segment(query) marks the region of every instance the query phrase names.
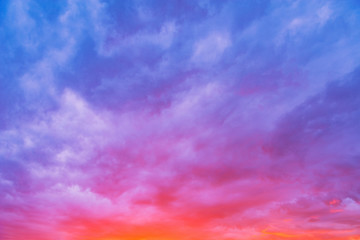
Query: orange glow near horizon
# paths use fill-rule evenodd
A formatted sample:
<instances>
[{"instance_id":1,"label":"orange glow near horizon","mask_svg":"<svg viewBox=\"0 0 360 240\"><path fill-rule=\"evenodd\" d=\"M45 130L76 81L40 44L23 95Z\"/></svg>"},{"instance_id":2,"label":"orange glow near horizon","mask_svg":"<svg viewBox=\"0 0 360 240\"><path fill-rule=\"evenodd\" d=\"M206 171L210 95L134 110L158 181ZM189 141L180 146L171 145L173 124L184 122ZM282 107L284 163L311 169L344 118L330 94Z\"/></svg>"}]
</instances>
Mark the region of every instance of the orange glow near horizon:
<instances>
[{"instance_id":1,"label":"orange glow near horizon","mask_svg":"<svg viewBox=\"0 0 360 240\"><path fill-rule=\"evenodd\" d=\"M0 0L0 240L360 240L360 0L50 0Z\"/></svg>"}]
</instances>

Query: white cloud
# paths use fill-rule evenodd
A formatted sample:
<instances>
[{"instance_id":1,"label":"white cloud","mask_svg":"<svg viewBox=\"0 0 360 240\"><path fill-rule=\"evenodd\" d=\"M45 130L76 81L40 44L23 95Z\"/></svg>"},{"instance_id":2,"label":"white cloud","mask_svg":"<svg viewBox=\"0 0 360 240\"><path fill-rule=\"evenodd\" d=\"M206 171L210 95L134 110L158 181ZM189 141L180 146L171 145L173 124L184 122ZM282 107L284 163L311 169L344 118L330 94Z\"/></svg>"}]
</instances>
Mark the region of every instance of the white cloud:
<instances>
[{"instance_id":1,"label":"white cloud","mask_svg":"<svg viewBox=\"0 0 360 240\"><path fill-rule=\"evenodd\" d=\"M213 32L206 37L201 39L195 43L194 50L194 52L191 60L196 63L204 64L208 64L215 63L222 55L226 48L228 48L231 44L231 40L229 34L226 32Z\"/></svg>"}]
</instances>

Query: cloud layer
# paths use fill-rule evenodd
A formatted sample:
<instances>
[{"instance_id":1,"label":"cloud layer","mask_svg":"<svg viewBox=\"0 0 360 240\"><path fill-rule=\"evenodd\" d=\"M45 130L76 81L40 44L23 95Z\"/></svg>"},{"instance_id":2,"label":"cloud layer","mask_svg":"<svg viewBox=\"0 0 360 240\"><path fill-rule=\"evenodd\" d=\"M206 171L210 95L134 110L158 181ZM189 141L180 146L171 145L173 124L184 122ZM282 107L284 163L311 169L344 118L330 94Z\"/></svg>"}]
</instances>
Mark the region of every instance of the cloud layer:
<instances>
[{"instance_id":1,"label":"cloud layer","mask_svg":"<svg viewBox=\"0 0 360 240\"><path fill-rule=\"evenodd\" d=\"M360 10L359 1L141 1L70 0L66 1L14 0L0 2L0 191L0 238L6 240L20 239L37 240L251 240L303 239L318 240L360 240L360 96Z\"/></svg>"}]
</instances>

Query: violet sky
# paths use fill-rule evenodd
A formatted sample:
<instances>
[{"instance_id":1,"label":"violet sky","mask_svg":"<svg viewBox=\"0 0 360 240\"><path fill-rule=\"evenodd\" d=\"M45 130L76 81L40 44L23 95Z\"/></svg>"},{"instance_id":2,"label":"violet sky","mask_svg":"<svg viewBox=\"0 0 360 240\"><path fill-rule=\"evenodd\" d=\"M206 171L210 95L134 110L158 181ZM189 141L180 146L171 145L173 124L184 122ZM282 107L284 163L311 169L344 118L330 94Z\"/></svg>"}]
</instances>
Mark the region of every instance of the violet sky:
<instances>
[{"instance_id":1,"label":"violet sky","mask_svg":"<svg viewBox=\"0 0 360 240\"><path fill-rule=\"evenodd\" d=\"M7 240L326 240L360 240L360 1L356 0L212 0L0 0L0 240Z\"/></svg>"}]
</instances>

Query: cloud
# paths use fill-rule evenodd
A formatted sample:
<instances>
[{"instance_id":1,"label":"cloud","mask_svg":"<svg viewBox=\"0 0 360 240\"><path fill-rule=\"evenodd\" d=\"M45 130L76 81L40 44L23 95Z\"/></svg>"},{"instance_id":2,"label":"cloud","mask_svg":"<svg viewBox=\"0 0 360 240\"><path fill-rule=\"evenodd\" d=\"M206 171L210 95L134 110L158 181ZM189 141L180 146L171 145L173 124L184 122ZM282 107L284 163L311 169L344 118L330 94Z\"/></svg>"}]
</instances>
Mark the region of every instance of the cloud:
<instances>
[{"instance_id":1,"label":"cloud","mask_svg":"<svg viewBox=\"0 0 360 240\"><path fill-rule=\"evenodd\" d=\"M221 56L224 51L230 44L229 38L225 32L225 34L219 33L214 33L212 34L211 34L207 37L196 42L195 47L194 54L192 57L192 61L202 63L210 63L215 62L217 58Z\"/></svg>"},{"instance_id":2,"label":"cloud","mask_svg":"<svg viewBox=\"0 0 360 240\"><path fill-rule=\"evenodd\" d=\"M4 10L0 10L1 39L0 91L0 239L58 239L62 240L93 239L198 239L333 239L350 240L359 237L359 170L359 111L358 28L359 16L355 2L329 2L325 4L313 1L282 2L272 1L235 2L231 1L181 1L170 3L163 1L68 1L51 4L36 0L0 3Z\"/></svg>"}]
</instances>

